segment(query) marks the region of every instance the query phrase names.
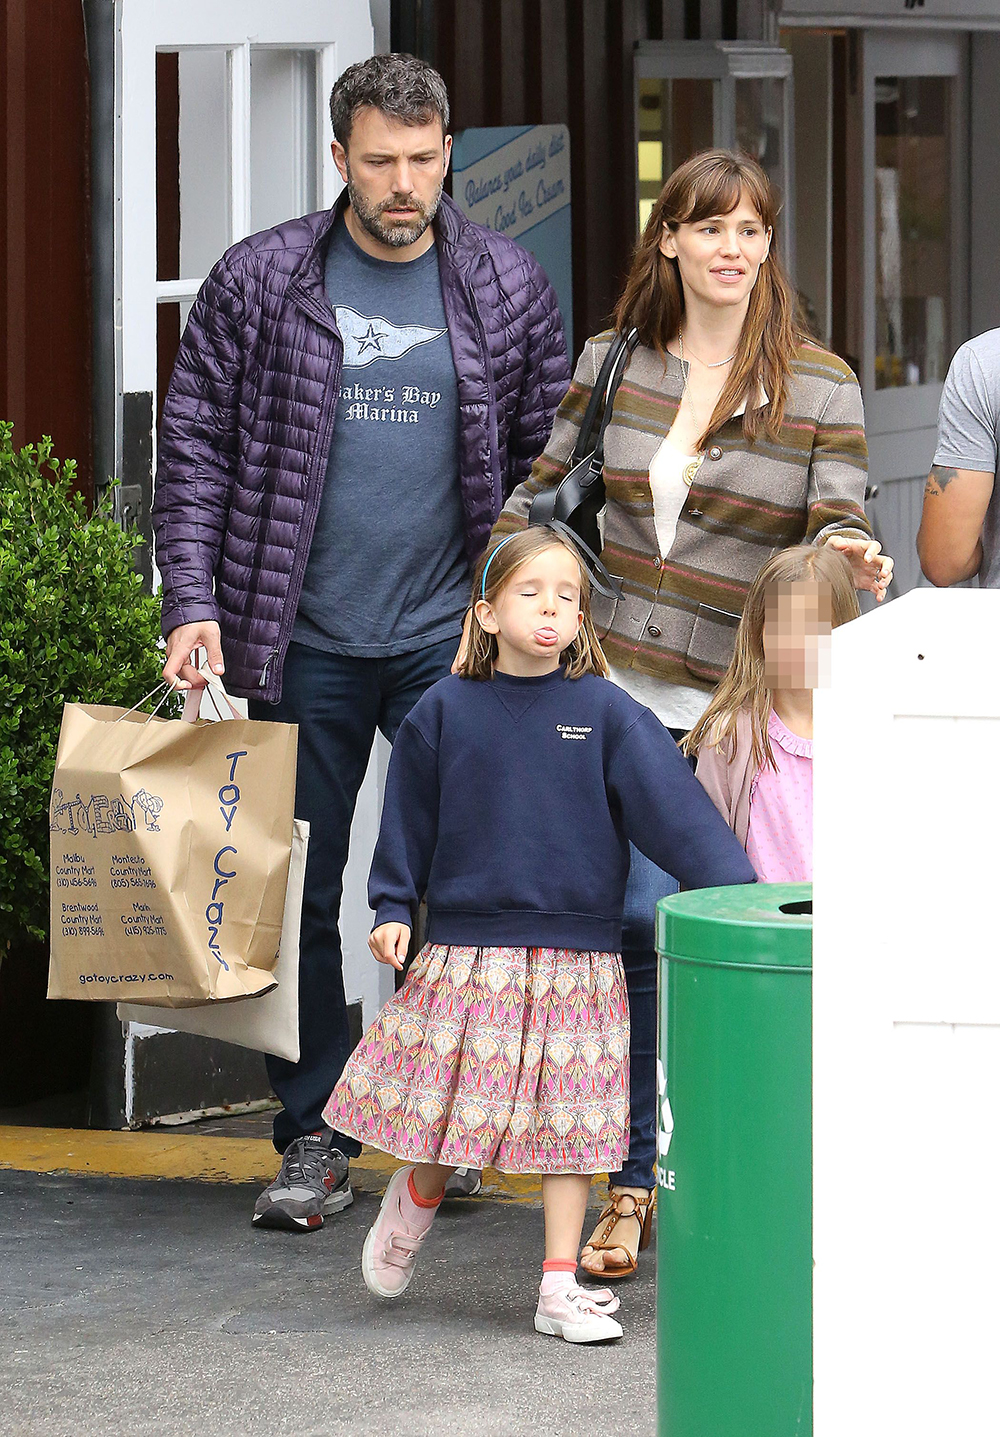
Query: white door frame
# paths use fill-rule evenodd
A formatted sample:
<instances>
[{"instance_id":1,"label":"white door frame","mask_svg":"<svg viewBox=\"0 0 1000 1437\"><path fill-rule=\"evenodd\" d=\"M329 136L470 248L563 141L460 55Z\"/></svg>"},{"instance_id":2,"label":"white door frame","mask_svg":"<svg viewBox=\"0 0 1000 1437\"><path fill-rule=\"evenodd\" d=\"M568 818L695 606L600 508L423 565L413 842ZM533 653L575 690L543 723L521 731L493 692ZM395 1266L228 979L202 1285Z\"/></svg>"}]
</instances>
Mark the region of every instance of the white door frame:
<instances>
[{"instance_id":1,"label":"white door frame","mask_svg":"<svg viewBox=\"0 0 1000 1437\"><path fill-rule=\"evenodd\" d=\"M155 454L154 416L157 385L157 304L193 301L205 275L185 275L176 280L156 281L156 51L226 49L230 188L228 245L243 239L251 230L251 159L250 136L251 46L317 52L315 189L320 207L330 207L343 187L331 156L327 98L336 79L348 65L372 56L374 41L369 0L215 0L115 0L115 60L114 233L115 471L122 474L126 397L131 415L143 414L141 443L150 457ZM378 824L386 752L384 744L375 751L359 799L344 890L342 930L348 1003L362 1002L364 1020L369 1022L392 987L391 972L372 962L366 942L371 917L364 888ZM161 1031L130 1022L125 1039L124 1114L130 1125L150 1116L136 1108L135 1057L139 1042L157 1042ZM152 464L139 478L150 496L152 492Z\"/></svg>"},{"instance_id":2,"label":"white door frame","mask_svg":"<svg viewBox=\"0 0 1000 1437\"><path fill-rule=\"evenodd\" d=\"M156 392L156 302L193 299L205 276L186 276L176 281L156 283L155 58L157 50L226 48L228 52L230 119L230 244L250 233L250 160L249 127L251 44L318 51L317 134L325 136L328 126L324 103L337 76L349 65L372 54L373 36L367 0L284 0L280 6L272 0L117 0L116 107L116 231L118 238L116 273L116 328L120 338L119 392ZM320 203L331 205L342 187L327 143L320 143Z\"/></svg>"}]
</instances>

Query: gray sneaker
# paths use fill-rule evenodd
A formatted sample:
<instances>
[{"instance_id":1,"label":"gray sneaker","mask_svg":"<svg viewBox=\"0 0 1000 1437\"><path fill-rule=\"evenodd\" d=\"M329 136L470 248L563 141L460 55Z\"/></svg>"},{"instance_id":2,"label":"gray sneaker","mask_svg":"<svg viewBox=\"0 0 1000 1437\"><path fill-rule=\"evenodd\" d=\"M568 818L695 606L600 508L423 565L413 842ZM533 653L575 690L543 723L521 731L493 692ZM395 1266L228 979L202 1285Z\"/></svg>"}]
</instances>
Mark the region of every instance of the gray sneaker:
<instances>
[{"instance_id":1,"label":"gray sneaker","mask_svg":"<svg viewBox=\"0 0 1000 1437\"><path fill-rule=\"evenodd\" d=\"M480 1171L470 1167L459 1166L447 1181L444 1191L444 1197L448 1199L470 1197L478 1194L482 1187L482 1175Z\"/></svg>"},{"instance_id":2,"label":"gray sneaker","mask_svg":"<svg viewBox=\"0 0 1000 1437\"><path fill-rule=\"evenodd\" d=\"M340 1150L331 1146L322 1135L298 1138L285 1151L277 1178L260 1194L255 1205L252 1222L256 1226L306 1232L322 1227L324 1218L342 1210L354 1202L349 1180L349 1161Z\"/></svg>"}]
</instances>

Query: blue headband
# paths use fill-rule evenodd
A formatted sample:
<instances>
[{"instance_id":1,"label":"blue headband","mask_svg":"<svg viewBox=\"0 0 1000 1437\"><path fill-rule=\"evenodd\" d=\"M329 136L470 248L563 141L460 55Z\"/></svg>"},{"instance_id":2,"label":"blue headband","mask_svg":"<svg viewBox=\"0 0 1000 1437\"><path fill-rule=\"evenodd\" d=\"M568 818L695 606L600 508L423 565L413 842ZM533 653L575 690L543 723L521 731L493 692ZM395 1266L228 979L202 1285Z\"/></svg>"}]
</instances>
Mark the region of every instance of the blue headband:
<instances>
[{"instance_id":1,"label":"blue headband","mask_svg":"<svg viewBox=\"0 0 1000 1437\"><path fill-rule=\"evenodd\" d=\"M623 591L621 581L610 574L599 558L583 539L565 523L553 517L543 526L564 536L571 541L575 548L585 556L591 584L594 589L609 598L620 599ZM483 571L481 589L481 599L485 600L487 579L490 566L497 553L511 540L518 535L513 532L500 541L489 556Z\"/></svg>"},{"instance_id":2,"label":"blue headband","mask_svg":"<svg viewBox=\"0 0 1000 1437\"><path fill-rule=\"evenodd\" d=\"M500 541L489 556L483 571L481 589L481 599L485 600L487 580L488 572L493 560L502 548L509 542L517 536L517 533L512 533Z\"/></svg>"}]
</instances>

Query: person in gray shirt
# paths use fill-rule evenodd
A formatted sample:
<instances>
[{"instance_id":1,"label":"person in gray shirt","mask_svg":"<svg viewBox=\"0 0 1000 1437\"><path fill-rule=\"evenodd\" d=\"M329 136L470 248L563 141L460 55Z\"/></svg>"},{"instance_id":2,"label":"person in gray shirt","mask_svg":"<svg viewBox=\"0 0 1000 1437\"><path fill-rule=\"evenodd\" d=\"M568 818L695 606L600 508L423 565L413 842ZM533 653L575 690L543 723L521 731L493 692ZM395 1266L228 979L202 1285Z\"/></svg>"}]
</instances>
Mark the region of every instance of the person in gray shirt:
<instances>
[{"instance_id":1,"label":"person in gray shirt","mask_svg":"<svg viewBox=\"0 0 1000 1437\"><path fill-rule=\"evenodd\" d=\"M922 572L934 586L944 587L978 576L981 587L1000 587L1000 492L995 485L1000 457L1000 328L986 332L961 346L954 357L945 382L940 403L938 443L926 485L917 546Z\"/></svg>"}]
</instances>

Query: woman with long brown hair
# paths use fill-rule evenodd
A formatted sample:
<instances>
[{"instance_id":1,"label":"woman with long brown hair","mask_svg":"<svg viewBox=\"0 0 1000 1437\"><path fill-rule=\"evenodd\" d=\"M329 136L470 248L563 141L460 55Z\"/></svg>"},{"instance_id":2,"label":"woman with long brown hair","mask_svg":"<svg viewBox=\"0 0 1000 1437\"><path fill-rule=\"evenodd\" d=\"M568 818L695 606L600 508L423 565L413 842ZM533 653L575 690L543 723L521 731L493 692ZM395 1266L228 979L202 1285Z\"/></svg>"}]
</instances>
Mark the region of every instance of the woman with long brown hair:
<instances>
[{"instance_id":1,"label":"woman with long brown hair","mask_svg":"<svg viewBox=\"0 0 1000 1437\"><path fill-rule=\"evenodd\" d=\"M794 544L833 545L850 561L855 585L883 599L893 562L881 553L864 512L867 453L860 388L849 366L808 337L796 322L793 292L775 249L777 205L766 174L754 161L734 152L713 149L694 156L670 175L639 240L611 329L587 341L543 456L508 500L495 531L505 533L526 524L533 497L565 476L591 392L616 332L635 337L605 435L604 564L621 582L621 597L594 601L595 622L615 680L654 711L677 739L694 726L728 666L744 601L758 569L772 554ZM632 1015L632 1124L629 1160L611 1179L610 1202L581 1262L607 1278L629 1274L649 1236L655 1151L655 999L654 902L677 885L634 851L622 948Z\"/></svg>"}]
</instances>

